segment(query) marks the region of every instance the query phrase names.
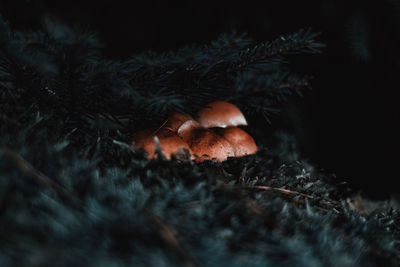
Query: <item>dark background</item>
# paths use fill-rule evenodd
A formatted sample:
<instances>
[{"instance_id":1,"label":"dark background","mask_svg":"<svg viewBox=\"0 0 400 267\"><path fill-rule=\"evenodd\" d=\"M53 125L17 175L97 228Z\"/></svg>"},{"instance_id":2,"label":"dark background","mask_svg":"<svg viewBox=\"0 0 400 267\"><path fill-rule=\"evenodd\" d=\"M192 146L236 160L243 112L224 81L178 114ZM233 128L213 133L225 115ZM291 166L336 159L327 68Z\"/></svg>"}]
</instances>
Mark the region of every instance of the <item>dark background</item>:
<instances>
[{"instance_id":1,"label":"dark background","mask_svg":"<svg viewBox=\"0 0 400 267\"><path fill-rule=\"evenodd\" d=\"M134 53L139 53L147 50L166 51L192 43L206 43L214 39L221 33L235 29L240 32L244 31L257 42L273 39L283 33L290 33L307 26L321 33L319 40L327 45L322 54L293 57L293 67L297 72L313 74L312 91L306 91L304 97L291 100L285 107L281 116L274 118L272 125L265 124L266 134L276 129L285 129L292 132L298 139L303 156L330 172L336 173L339 179L344 179L373 197L384 197L388 192L400 191L395 182L398 178L397 161L399 153L398 134L394 127L399 118L399 109L397 103L399 96L400 54L400 0L387 0L372 4L365 1L339 1L335 0L315 1L172 1L153 0L137 2L109 0L98 1L44 1L0 0L0 12L16 30L40 29L46 18L56 19L78 28L85 28L97 32L104 45L104 56L111 58L125 58Z\"/></svg>"}]
</instances>

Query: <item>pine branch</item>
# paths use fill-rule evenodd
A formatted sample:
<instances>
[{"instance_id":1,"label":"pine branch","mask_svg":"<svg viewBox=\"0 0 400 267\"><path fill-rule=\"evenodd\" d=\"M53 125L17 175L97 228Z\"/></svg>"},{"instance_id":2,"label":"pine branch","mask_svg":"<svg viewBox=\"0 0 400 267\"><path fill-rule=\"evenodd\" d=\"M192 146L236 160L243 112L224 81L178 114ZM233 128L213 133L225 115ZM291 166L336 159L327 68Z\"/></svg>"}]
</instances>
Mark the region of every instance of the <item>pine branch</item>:
<instances>
[{"instance_id":1,"label":"pine branch","mask_svg":"<svg viewBox=\"0 0 400 267\"><path fill-rule=\"evenodd\" d=\"M26 103L36 103L42 114L50 114L52 119L64 122L63 133L70 138L81 132L95 140L98 136L97 118L106 120L132 132L138 131L143 119L158 124L163 121L169 112L176 111L193 115L202 107L215 100L228 100L244 107L248 115L262 114L268 122L271 116L279 111L279 104L294 94L300 95L303 88L309 87L309 77L299 77L291 73L285 56L294 53L319 53L323 45L314 40L318 34L305 30L282 36L274 40L255 45L243 34L234 33L221 35L217 40L205 45L193 45L184 47L175 52L157 54L150 52L137 55L127 60L116 61L101 58L101 45L94 34L84 31L78 32L58 23L51 23L47 20L44 32L14 32L2 21L0 27L3 31L0 36L0 90L6 90L10 97L7 101ZM110 130L104 129L100 135L109 136ZM118 118L129 121L132 126L128 126ZM72 135L70 131L77 128L81 129ZM111 135L116 134L115 129L111 129ZM85 140L85 144L94 144Z\"/></svg>"}]
</instances>

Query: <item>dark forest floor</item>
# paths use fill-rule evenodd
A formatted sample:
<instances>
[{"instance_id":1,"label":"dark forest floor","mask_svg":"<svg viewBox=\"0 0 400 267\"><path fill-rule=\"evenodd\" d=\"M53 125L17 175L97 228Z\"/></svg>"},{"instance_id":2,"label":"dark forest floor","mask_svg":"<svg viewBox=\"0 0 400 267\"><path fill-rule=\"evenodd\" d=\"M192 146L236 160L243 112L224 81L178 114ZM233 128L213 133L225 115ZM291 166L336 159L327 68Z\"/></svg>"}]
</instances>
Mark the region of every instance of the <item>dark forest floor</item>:
<instances>
[{"instance_id":1,"label":"dark forest floor","mask_svg":"<svg viewBox=\"0 0 400 267\"><path fill-rule=\"evenodd\" d=\"M306 160L299 158L293 138L282 133L273 138L257 139L260 149L256 155L230 159L224 163L209 161L197 164L186 160L146 160L141 153L119 143L114 145L119 155L113 164L105 164L100 157L87 160L65 143L51 145L39 135L27 137L27 132L12 132L15 122L2 118L1 129L0 180L0 248L0 266L7 266L213 266L398 266L400 261L399 242L399 215L394 202L372 202L355 195L345 184L338 182L334 175L325 173Z\"/></svg>"}]
</instances>

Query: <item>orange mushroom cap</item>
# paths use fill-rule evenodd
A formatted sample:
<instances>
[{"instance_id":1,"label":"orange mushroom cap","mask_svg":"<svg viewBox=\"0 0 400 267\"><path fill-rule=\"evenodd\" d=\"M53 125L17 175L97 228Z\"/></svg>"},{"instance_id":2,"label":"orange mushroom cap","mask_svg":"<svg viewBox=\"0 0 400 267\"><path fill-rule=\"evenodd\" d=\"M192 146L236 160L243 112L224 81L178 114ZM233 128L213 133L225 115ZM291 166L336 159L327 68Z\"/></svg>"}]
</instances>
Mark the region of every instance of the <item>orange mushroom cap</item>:
<instances>
[{"instance_id":1,"label":"orange mushroom cap","mask_svg":"<svg viewBox=\"0 0 400 267\"><path fill-rule=\"evenodd\" d=\"M203 128L198 122L193 119L185 122L178 128L177 133L179 136L185 140L190 138L190 135L192 135L194 129Z\"/></svg>"},{"instance_id":2,"label":"orange mushroom cap","mask_svg":"<svg viewBox=\"0 0 400 267\"><path fill-rule=\"evenodd\" d=\"M211 160L213 157L220 161L223 161L227 159L227 157L234 157L234 150L230 143L221 136L215 132L209 129L203 127L197 122L193 120L190 120L183 123L177 132L180 137L188 143L193 153L198 156L195 160L196 162L200 162L204 160Z\"/></svg>"},{"instance_id":3,"label":"orange mushroom cap","mask_svg":"<svg viewBox=\"0 0 400 267\"><path fill-rule=\"evenodd\" d=\"M156 147L156 143L153 137L157 136L161 146L162 152L166 157L167 159L171 159L171 154L177 154L183 149L188 149L191 155L192 152L188 144L174 132L170 130L165 128L161 128L153 127L140 131L134 138L134 143L137 148L141 148L145 149L148 153L148 158L153 159L156 155L155 151Z\"/></svg>"},{"instance_id":4,"label":"orange mushroom cap","mask_svg":"<svg viewBox=\"0 0 400 267\"><path fill-rule=\"evenodd\" d=\"M222 101L217 101L209 104L210 108L203 108L198 112L199 118L196 120L189 115L176 112L171 113L162 127L158 128L157 127L149 128L139 132L134 139L134 143L136 147L145 149L149 154L148 158L155 158L156 155L155 150L157 145L155 139L157 137L163 153L169 160L172 154L176 154L187 148L191 156L196 155L196 162L214 158L221 161L233 156L239 157L256 153L258 148L252 137L243 130L233 126L242 125L247 125L247 121L241 111L234 105L230 103ZM217 127L213 130L206 128Z\"/></svg>"},{"instance_id":5,"label":"orange mushroom cap","mask_svg":"<svg viewBox=\"0 0 400 267\"><path fill-rule=\"evenodd\" d=\"M230 126L247 125L247 122L244 116L238 107L230 103L222 101L217 101L211 103L207 105L208 107L201 109L198 113L199 118L197 120L200 124L202 126L206 128L216 127L220 127L224 128Z\"/></svg>"},{"instance_id":6,"label":"orange mushroom cap","mask_svg":"<svg viewBox=\"0 0 400 267\"><path fill-rule=\"evenodd\" d=\"M176 132L181 125L185 122L189 120L193 120L192 116L191 116L188 114L184 114L176 112L172 112L169 116L167 120L167 121L163 127L167 128L175 132Z\"/></svg>"},{"instance_id":7,"label":"orange mushroom cap","mask_svg":"<svg viewBox=\"0 0 400 267\"><path fill-rule=\"evenodd\" d=\"M258 148L254 140L248 133L241 129L240 128L231 126L231 127L215 129L217 133L224 137L232 146L234 150L235 157L240 157L256 153L258 149Z\"/></svg>"}]
</instances>

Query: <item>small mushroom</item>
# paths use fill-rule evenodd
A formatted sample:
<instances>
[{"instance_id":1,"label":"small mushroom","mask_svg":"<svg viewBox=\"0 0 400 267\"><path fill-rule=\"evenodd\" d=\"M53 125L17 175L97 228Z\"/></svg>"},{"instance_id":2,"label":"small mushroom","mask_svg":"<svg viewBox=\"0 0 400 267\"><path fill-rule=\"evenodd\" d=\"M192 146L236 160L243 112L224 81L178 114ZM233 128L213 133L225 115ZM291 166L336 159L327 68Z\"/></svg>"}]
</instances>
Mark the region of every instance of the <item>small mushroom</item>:
<instances>
[{"instance_id":1,"label":"small mushroom","mask_svg":"<svg viewBox=\"0 0 400 267\"><path fill-rule=\"evenodd\" d=\"M222 136L231 144L234 149L234 153L235 157L240 157L256 153L258 149L258 148L254 140L248 133L241 129L237 127L231 126L232 127L222 128L216 128L215 130L218 134Z\"/></svg>"},{"instance_id":2,"label":"small mushroom","mask_svg":"<svg viewBox=\"0 0 400 267\"><path fill-rule=\"evenodd\" d=\"M215 158L219 161L223 161L227 159L227 157L234 157L234 150L230 143L225 139L221 136L215 132L209 129L202 127L197 121L191 120L184 122L178 130L177 133L190 147L194 155L197 155L196 162L200 162L204 160Z\"/></svg>"},{"instance_id":3,"label":"small mushroom","mask_svg":"<svg viewBox=\"0 0 400 267\"><path fill-rule=\"evenodd\" d=\"M202 109L198 112L198 116L197 120L200 124L202 126L206 128L217 127L224 128L230 126L247 125L247 122L244 116L238 107L230 103L222 101L217 101L209 104L206 106L211 106Z\"/></svg>"},{"instance_id":4,"label":"small mushroom","mask_svg":"<svg viewBox=\"0 0 400 267\"><path fill-rule=\"evenodd\" d=\"M193 120L192 116L191 116L188 114L184 114L176 112L174 112L170 114L164 126L163 127L167 128L175 132L176 132L181 125L185 122L189 120Z\"/></svg>"},{"instance_id":5,"label":"small mushroom","mask_svg":"<svg viewBox=\"0 0 400 267\"><path fill-rule=\"evenodd\" d=\"M185 139L189 139L191 134L193 133L193 130L200 128L204 128L198 122L193 119L192 119L183 123L176 131L179 136L185 140Z\"/></svg>"},{"instance_id":6,"label":"small mushroom","mask_svg":"<svg viewBox=\"0 0 400 267\"><path fill-rule=\"evenodd\" d=\"M183 149L188 149L190 154L192 154L191 150L188 144L174 132L166 128L161 128L153 127L140 131L134 138L134 143L137 148L141 148L145 149L148 153L148 158L152 159L155 158L156 154L155 155L156 143L153 137L157 136L161 146L162 152L166 157L167 159L171 159L171 154L177 154Z\"/></svg>"},{"instance_id":7,"label":"small mushroom","mask_svg":"<svg viewBox=\"0 0 400 267\"><path fill-rule=\"evenodd\" d=\"M246 119L240 110L235 105L223 101L211 102L208 108L201 109L198 113L199 117L196 121L191 115L175 112L171 113L168 118L162 126L146 129L140 132L135 136L134 141L136 147L145 149L149 154L149 158L155 158L156 141L154 137L157 137L163 153L169 160L172 154L176 154L180 152L182 148L187 149L193 160L193 155L198 156L194 160L198 162L205 160L214 158L219 161L223 161L230 157L241 157L247 155L256 153L258 148L252 137L243 130L234 126L241 125L247 125Z\"/></svg>"}]
</instances>

